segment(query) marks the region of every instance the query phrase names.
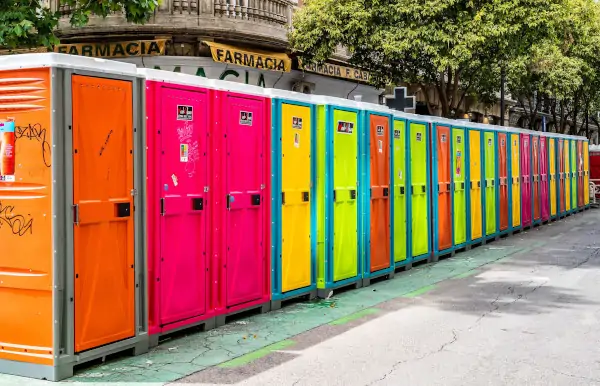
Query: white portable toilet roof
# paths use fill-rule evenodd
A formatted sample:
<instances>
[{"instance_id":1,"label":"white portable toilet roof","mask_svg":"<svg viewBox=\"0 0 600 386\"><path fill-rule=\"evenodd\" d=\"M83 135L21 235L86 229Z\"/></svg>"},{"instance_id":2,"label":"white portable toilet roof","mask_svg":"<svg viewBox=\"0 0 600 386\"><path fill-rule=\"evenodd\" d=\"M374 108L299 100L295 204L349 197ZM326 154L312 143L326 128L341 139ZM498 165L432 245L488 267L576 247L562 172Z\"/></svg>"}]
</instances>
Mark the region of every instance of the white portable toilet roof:
<instances>
[{"instance_id":1,"label":"white portable toilet roof","mask_svg":"<svg viewBox=\"0 0 600 386\"><path fill-rule=\"evenodd\" d=\"M272 98L277 98L306 103L314 103L311 95L297 92L279 89L268 88L264 90L264 94Z\"/></svg>"},{"instance_id":2,"label":"white portable toilet roof","mask_svg":"<svg viewBox=\"0 0 600 386\"><path fill-rule=\"evenodd\" d=\"M161 82L168 82L182 85L214 89L222 91L227 91L236 92L264 97L265 93L263 88L258 86L254 86L238 83L220 80L210 79L200 76L155 69L139 68L141 69L137 69L138 74L148 80Z\"/></svg>"},{"instance_id":3,"label":"white portable toilet roof","mask_svg":"<svg viewBox=\"0 0 600 386\"><path fill-rule=\"evenodd\" d=\"M105 59L55 53L30 53L24 54L0 56L0 70L9 70L26 69L50 67L64 68L125 75L132 76L137 76L137 70L134 64Z\"/></svg>"},{"instance_id":4,"label":"white portable toilet roof","mask_svg":"<svg viewBox=\"0 0 600 386\"><path fill-rule=\"evenodd\" d=\"M326 104L355 109L361 109L361 103L352 100L335 97L319 95L311 95L311 102L315 104Z\"/></svg>"}]
</instances>

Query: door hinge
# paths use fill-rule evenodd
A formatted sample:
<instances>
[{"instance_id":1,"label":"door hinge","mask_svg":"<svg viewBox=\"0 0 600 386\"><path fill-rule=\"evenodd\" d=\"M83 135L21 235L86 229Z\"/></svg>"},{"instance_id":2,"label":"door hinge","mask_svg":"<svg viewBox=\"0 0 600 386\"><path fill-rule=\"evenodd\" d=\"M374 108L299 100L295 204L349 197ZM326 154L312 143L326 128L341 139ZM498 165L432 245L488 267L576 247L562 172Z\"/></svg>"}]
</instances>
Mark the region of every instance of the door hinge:
<instances>
[{"instance_id":1,"label":"door hinge","mask_svg":"<svg viewBox=\"0 0 600 386\"><path fill-rule=\"evenodd\" d=\"M206 193L209 192L209 186L205 186L204 188L204 192Z\"/></svg>"},{"instance_id":2,"label":"door hinge","mask_svg":"<svg viewBox=\"0 0 600 386\"><path fill-rule=\"evenodd\" d=\"M131 189L130 193L132 197L133 197L137 196L137 189Z\"/></svg>"}]
</instances>

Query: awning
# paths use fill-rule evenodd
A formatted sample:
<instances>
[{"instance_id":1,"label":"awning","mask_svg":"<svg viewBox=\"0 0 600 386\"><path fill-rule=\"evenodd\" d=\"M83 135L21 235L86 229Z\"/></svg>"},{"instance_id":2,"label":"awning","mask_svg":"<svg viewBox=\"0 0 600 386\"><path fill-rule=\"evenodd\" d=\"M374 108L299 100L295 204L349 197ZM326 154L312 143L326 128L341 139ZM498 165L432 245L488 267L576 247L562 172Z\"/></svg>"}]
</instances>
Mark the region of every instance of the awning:
<instances>
[{"instance_id":1,"label":"awning","mask_svg":"<svg viewBox=\"0 0 600 386\"><path fill-rule=\"evenodd\" d=\"M291 72L291 60L287 54L283 53L274 53L257 50L249 50L209 41L203 41L210 47L213 60L218 62L254 68L260 70L268 70L280 72Z\"/></svg>"}]
</instances>

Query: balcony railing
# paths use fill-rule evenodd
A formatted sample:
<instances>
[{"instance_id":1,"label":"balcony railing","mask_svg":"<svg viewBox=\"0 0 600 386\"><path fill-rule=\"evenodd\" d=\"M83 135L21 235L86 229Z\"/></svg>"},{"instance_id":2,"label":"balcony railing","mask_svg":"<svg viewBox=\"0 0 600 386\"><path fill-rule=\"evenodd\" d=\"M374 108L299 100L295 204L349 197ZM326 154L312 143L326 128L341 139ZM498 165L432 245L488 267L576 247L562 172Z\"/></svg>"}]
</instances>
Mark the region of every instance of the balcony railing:
<instances>
[{"instance_id":1,"label":"balcony railing","mask_svg":"<svg viewBox=\"0 0 600 386\"><path fill-rule=\"evenodd\" d=\"M263 21L269 23L284 25L290 24L292 2L285 0L214 0L215 15L218 16L236 19L259 21Z\"/></svg>"}]
</instances>

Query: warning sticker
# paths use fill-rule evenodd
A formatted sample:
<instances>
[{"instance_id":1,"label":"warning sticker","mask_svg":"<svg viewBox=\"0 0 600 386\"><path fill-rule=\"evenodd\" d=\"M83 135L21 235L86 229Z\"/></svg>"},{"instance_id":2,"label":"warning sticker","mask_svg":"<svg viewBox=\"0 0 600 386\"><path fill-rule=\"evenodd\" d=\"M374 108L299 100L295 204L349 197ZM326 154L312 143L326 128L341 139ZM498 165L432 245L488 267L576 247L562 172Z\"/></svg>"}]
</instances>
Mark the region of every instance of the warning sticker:
<instances>
[{"instance_id":1,"label":"warning sticker","mask_svg":"<svg viewBox=\"0 0 600 386\"><path fill-rule=\"evenodd\" d=\"M462 152L459 149L456 154L456 177L460 177L461 175Z\"/></svg>"},{"instance_id":2,"label":"warning sticker","mask_svg":"<svg viewBox=\"0 0 600 386\"><path fill-rule=\"evenodd\" d=\"M383 141L381 140L376 141L378 142L378 151L379 153L383 153Z\"/></svg>"},{"instance_id":3,"label":"warning sticker","mask_svg":"<svg viewBox=\"0 0 600 386\"><path fill-rule=\"evenodd\" d=\"M180 144L180 162L188 162L189 150L189 145L187 144Z\"/></svg>"},{"instance_id":4,"label":"warning sticker","mask_svg":"<svg viewBox=\"0 0 600 386\"><path fill-rule=\"evenodd\" d=\"M416 140L420 142L421 140L422 142L422 133L418 132L416 134Z\"/></svg>"},{"instance_id":5,"label":"warning sticker","mask_svg":"<svg viewBox=\"0 0 600 386\"><path fill-rule=\"evenodd\" d=\"M240 111L240 125L252 126L252 121L253 115L252 117L252 112Z\"/></svg>"},{"instance_id":6,"label":"warning sticker","mask_svg":"<svg viewBox=\"0 0 600 386\"><path fill-rule=\"evenodd\" d=\"M292 128L294 129L301 130L302 128L303 122L302 118L298 117L293 117L292 120Z\"/></svg>"},{"instance_id":7,"label":"warning sticker","mask_svg":"<svg viewBox=\"0 0 600 386\"><path fill-rule=\"evenodd\" d=\"M16 143L15 130L15 123L12 119L8 121L0 121L0 182L15 182L15 161L16 151L15 147Z\"/></svg>"},{"instance_id":8,"label":"warning sticker","mask_svg":"<svg viewBox=\"0 0 600 386\"><path fill-rule=\"evenodd\" d=\"M174 185L176 188L178 185L178 179L176 175L174 174L172 174L171 178ZM167 189L165 190L168 190L168 186Z\"/></svg>"},{"instance_id":9,"label":"warning sticker","mask_svg":"<svg viewBox=\"0 0 600 386\"><path fill-rule=\"evenodd\" d=\"M346 134L352 134L353 132L354 123L350 122L338 121L337 129L337 133Z\"/></svg>"},{"instance_id":10,"label":"warning sticker","mask_svg":"<svg viewBox=\"0 0 600 386\"><path fill-rule=\"evenodd\" d=\"M462 142L462 136L457 136L456 140L457 142L457 144L461 144Z\"/></svg>"},{"instance_id":11,"label":"warning sticker","mask_svg":"<svg viewBox=\"0 0 600 386\"><path fill-rule=\"evenodd\" d=\"M447 139L446 134L442 134L441 137L441 142L444 143L448 140Z\"/></svg>"},{"instance_id":12,"label":"warning sticker","mask_svg":"<svg viewBox=\"0 0 600 386\"><path fill-rule=\"evenodd\" d=\"M377 125L376 128L376 135L379 136L384 136L384 127L380 125Z\"/></svg>"},{"instance_id":13,"label":"warning sticker","mask_svg":"<svg viewBox=\"0 0 600 386\"><path fill-rule=\"evenodd\" d=\"M394 139L400 139L400 130L394 130Z\"/></svg>"},{"instance_id":14,"label":"warning sticker","mask_svg":"<svg viewBox=\"0 0 600 386\"><path fill-rule=\"evenodd\" d=\"M505 139L502 139L501 142L501 146L504 147L505 145Z\"/></svg>"},{"instance_id":15,"label":"warning sticker","mask_svg":"<svg viewBox=\"0 0 600 386\"><path fill-rule=\"evenodd\" d=\"M517 140L514 140L513 146L516 146L517 144Z\"/></svg>"},{"instance_id":16,"label":"warning sticker","mask_svg":"<svg viewBox=\"0 0 600 386\"><path fill-rule=\"evenodd\" d=\"M177 108L177 120L183 120L188 121L193 120L193 108L192 106L182 105L178 105Z\"/></svg>"},{"instance_id":17,"label":"warning sticker","mask_svg":"<svg viewBox=\"0 0 600 386\"><path fill-rule=\"evenodd\" d=\"M299 148L300 146L300 134L298 133L294 133L294 147Z\"/></svg>"},{"instance_id":18,"label":"warning sticker","mask_svg":"<svg viewBox=\"0 0 600 386\"><path fill-rule=\"evenodd\" d=\"M490 137L488 140L488 146L492 146L492 140Z\"/></svg>"}]
</instances>

